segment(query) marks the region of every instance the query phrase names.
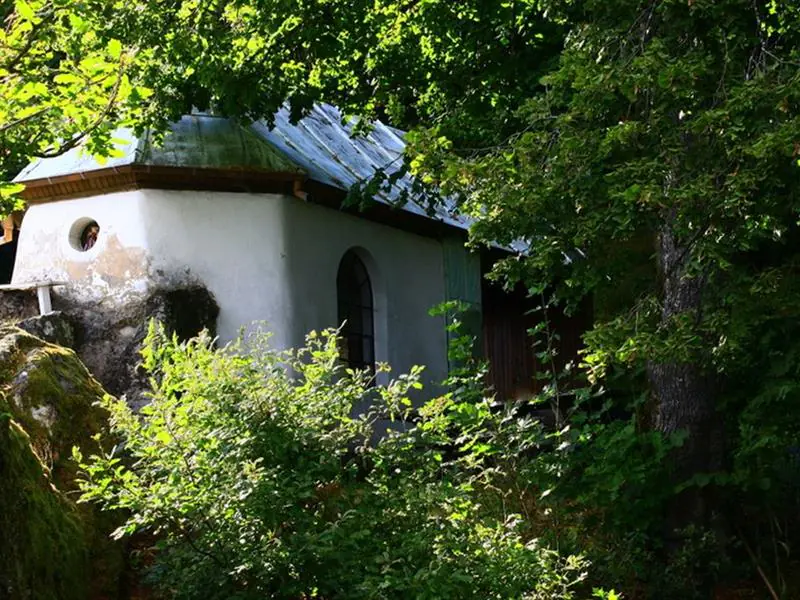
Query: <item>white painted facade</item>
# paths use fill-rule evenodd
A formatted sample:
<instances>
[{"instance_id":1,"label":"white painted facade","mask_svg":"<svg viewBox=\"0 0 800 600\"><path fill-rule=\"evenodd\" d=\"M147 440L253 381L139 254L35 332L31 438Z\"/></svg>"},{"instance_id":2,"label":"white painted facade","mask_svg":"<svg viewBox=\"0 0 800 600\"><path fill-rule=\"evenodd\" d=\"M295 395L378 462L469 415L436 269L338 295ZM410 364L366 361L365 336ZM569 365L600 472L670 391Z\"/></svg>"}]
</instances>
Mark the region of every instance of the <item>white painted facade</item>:
<instances>
[{"instance_id":1,"label":"white painted facade","mask_svg":"<svg viewBox=\"0 0 800 600\"><path fill-rule=\"evenodd\" d=\"M46 280L65 280L69 285L54 292L99 303L105 310L147 295L152 289L189 282L202 283L212 292L220 307L218 333L222 342L234 339L242 327L251 328L254 322L266 322L278 347L299 346L307 330L338 326L336 280L339 262L346 251L355 247L369 270L375 301L376 359L389 362L396 373L406 371L414 364L425 364L428 382L440 382L447 373L446 340L443 320L427 315L430 308L446 299L442 244L437 241L287 196L227 192L171 191L147 189L30 205L22 224L12 284ZM86 252L75 248L82 224L94 219L101 227L96 245Z\"/></svg>"}]
</instances>

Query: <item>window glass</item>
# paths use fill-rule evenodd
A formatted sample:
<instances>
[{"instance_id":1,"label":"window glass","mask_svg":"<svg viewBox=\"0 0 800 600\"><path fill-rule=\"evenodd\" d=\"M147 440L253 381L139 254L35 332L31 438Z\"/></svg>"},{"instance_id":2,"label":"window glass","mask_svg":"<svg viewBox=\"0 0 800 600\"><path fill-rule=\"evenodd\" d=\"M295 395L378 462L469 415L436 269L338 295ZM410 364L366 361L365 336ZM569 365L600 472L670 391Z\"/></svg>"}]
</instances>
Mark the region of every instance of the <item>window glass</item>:
<instances>
[{"instance_id":1,"label":"window glass","mask_svg":"<svg viewBox=\"0 0 800 600\"><path fill-rule=\"evenodd\" d=\"M344 324L341 334L343 342L341 357L351 368L374 370L374 323L373 314L374 308L371 282L365 265L355 252L349 250L341 260L337 277L338 321Z\"/></svg>"}]
</instances>

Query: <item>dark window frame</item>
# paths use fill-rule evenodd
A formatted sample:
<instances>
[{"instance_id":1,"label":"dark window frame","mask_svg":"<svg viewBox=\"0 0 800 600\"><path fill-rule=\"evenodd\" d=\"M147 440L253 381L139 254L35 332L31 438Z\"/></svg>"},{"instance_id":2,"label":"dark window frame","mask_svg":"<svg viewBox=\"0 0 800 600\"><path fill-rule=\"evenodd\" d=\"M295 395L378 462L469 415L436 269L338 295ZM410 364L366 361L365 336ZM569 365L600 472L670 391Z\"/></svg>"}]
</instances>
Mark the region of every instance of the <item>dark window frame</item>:
<instances>
[{"instance_id":1,"label":"dark window frame","mask_svg":"<svg viewBox=\"0 0 800 600\"><path fill-rule=\"evenodd\" d=\"M340 333L342 341L340 352L342 359L349 368L375 371L375 307L373 286L367 267L355 251L349 249L341 259L337 274L337 299L338 321L342 328Z\"/></svg>"}]
</instances>

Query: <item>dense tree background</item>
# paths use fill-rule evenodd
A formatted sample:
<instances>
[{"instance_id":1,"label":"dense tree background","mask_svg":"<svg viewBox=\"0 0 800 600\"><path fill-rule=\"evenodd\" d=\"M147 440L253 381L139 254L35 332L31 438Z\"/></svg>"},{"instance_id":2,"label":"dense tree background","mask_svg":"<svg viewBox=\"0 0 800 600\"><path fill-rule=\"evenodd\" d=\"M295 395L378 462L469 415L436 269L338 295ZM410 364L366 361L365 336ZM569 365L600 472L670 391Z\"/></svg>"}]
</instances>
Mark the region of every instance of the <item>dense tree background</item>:
<instances>
[{"instance_id":1,"label":"dense tree background","mask_svg":"<svg viewBox=\"0 0 800 600\"><path fill-rule=\"evenodd\" d=\"M411 130L407 165L425 184L459 200L463 211L475 217L474 242L526 240L530 251L497 264L494 276L510 285L519 281L567 310L589 296L595 303L595 327L585 336L584 391L557 448L568 447L553 487L530 474L530 488L546 487L548 508L575 525L559 542L593 547L611 575L641 580L665 594L658 567L666 559L678 582L694 593L743 564L777 594L787 587L797 533L798 348L798 160L800 156L800 10L789 0L530 0L180 1L45 4L18 0L7 12L0 119L8 166L34 155L57 152L90 134L97 152L109 151L108 130L120 118L139 125L161 125L196 105L245 119L267 118L287 99L298 119L315 100L332 101L351 114L384 119ZM634 555L642 560L626 572L619 562Z\"/></svg>"}]
</instances>

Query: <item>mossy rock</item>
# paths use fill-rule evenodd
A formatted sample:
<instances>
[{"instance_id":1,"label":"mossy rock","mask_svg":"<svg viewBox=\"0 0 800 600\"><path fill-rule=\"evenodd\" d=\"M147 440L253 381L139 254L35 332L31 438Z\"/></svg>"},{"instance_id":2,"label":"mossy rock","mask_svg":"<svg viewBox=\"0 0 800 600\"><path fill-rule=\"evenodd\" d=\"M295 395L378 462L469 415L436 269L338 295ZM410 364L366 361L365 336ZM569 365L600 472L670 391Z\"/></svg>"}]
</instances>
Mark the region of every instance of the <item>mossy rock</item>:
<instances>
[{"instance_id":1,"label":"mossy rock","mask_svg":"<svg viewBox=\"0 0 800 600\"><path fill-rule=\"evenodd\" d=\"M72 448L77 445L86 456L99 450L95 435L105 430L107 414L97 403L106 393L71 350L48 343L15 327L3 326L0 332L0 598L12 600L63 600L117 597L118 580L124 563L123 548L107 536L117 525L115 516L99 512L89 505L76 505L76 466L71 459Z\"/></svg>"},{"instance_id":2,"label":"mossy rock","mask_svg":"<svg viewBox=\"0 0 800 600\"><path fill-rule=\"evenodd\" d=\"M83 600L88 597L88 556L86 531L76 507L52 484L47 469L33 451L30 439L21 426L13 420L7 411L0 414L0 498L2 502L0 513L0 597L12 600Z\"/></svg>"},{"instance_id":3,"label":"mossy rock","mask_svg":"<svg viewBox=\"0 0 800 600\"><path fill-rule=\"evenodd\" d=\"M16 327L1 327L0 332L0 390L5 394L12 416L30 436L37 455L51 464L53 475L61 488L69 488L76 471L70 459L72 447L78 445L87 455L98 450L93 436L102 430L108 415L97 403L106 394L72 350L46 342Z\"/></svg>"}]
</instances>

